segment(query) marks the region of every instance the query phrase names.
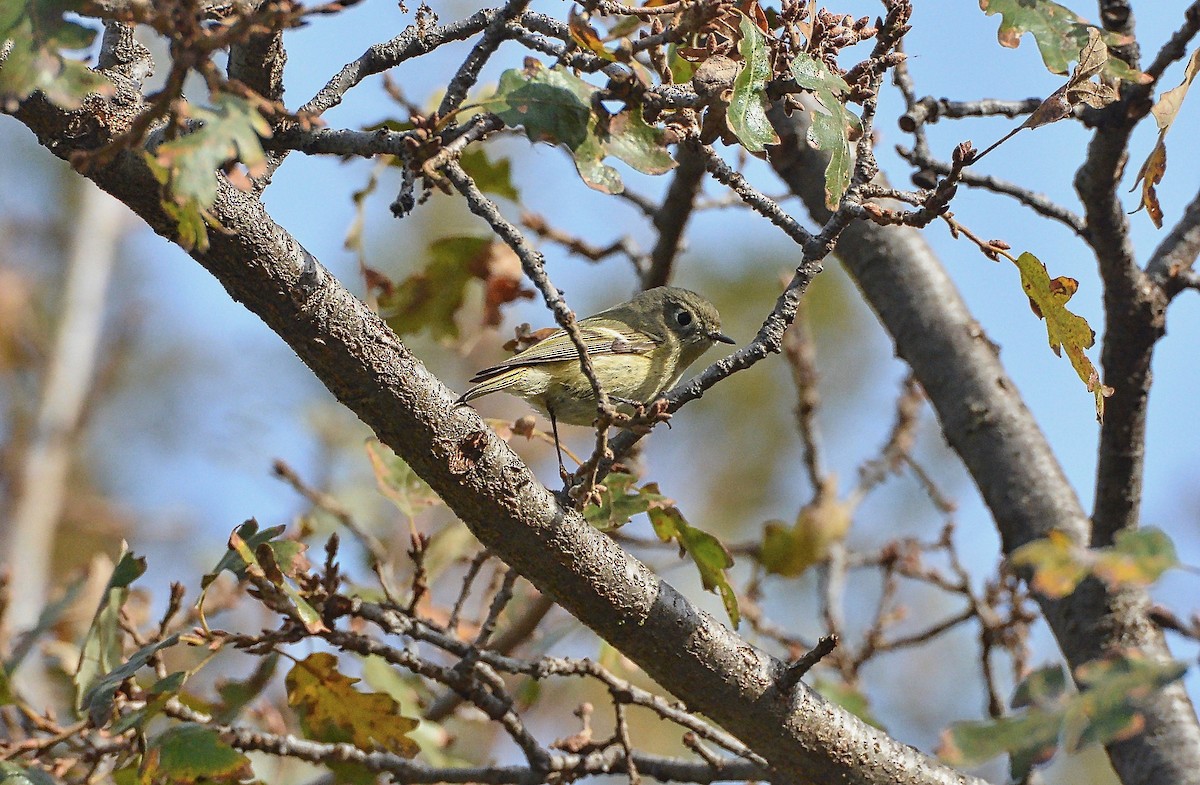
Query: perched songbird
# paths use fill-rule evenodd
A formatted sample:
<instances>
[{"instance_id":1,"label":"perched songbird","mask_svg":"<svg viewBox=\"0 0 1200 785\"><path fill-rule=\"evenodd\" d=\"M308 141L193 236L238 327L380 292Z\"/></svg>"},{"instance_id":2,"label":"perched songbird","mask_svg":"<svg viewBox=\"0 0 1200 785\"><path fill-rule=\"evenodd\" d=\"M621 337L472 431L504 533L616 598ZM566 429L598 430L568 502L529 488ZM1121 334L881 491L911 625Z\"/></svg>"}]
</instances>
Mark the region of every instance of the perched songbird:
<instances>
[{"instance_id":1,"label":"perched songbird","mask_svg":"<svg viewBox=\"0 0 1200 785\"><path fill-rule=\"evenodd\" d=\"M576 322L593 368L603 389L624 413L631 413L635 405L646 403L677 384L688 367L716 342L734 344L733 340L721 332L720 316L713 304L699 294L678 287L658 287L642 292L631 300ZM589 425L597 418L596 402L592 386L581 371L577 348L565 331L559 329L540 342L504 362L479 371L470 381L478 384L459 397L460 404L500 390L522 398L549 416L557 443L557 423Z\"/></svg>"}]
</instances>

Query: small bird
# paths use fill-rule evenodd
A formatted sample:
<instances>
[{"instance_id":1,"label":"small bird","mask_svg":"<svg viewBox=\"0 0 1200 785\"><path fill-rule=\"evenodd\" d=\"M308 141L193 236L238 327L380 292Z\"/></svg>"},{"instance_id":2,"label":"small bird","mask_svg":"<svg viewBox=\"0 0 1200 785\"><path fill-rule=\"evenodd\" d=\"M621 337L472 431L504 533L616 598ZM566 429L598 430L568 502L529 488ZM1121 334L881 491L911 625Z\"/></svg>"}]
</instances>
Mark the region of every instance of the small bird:
<instances>
[{"instance_id":1,"label":"small bird","mask_svg":"<svg viewBox=\"0 0 1200 785\"><path fill-rule=\"evenodd\" d=\"M678 383L686 369L717 342L732 344L736 341L721 332L720 316L714 305L699 294L682 288L664 286L646 290L631 300L576 322L599 383L621 411L627 414ZM540 342L504 362L478 371L470 381L477 384L458 398L459 405L500 390L524 399L549 416L557 445L557 423L590 425L597 417L594 389L581 370L577 348L564 330L559 329Z\"/></svg>"}]
</instances>

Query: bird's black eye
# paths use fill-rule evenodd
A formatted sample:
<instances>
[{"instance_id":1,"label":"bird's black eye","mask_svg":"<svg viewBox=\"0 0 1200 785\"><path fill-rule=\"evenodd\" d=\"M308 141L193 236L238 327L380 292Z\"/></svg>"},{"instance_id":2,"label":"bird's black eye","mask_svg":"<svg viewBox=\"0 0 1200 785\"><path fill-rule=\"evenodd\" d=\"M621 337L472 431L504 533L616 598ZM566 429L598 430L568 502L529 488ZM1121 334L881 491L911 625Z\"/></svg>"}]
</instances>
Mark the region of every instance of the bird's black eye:
<instances>
[{"instance_id":1,"label":"bird's black eye","mask_svg":"<svg viewBox=\"0 0 1200 785\"><path fill-rule=\"evenodd\" d=\"M681 310L676 314L675 318L677 322L681 327L685 327L689 325L693 322L693 316L688 310Z\"/></svg>"}]
</instances>

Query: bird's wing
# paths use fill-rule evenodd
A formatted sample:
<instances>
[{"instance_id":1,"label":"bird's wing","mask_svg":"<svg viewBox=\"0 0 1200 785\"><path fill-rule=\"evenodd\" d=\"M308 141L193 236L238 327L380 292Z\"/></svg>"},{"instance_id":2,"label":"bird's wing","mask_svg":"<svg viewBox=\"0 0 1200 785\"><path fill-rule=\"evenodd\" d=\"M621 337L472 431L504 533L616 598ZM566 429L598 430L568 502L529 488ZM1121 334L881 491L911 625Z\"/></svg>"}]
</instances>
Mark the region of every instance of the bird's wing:
<instances>
[{"instance_id":1,"label":"bird's wing","mask_svg":"<svg viewBox=\"0 0 1200 785\"><path fill-rule=\"evenodd\" d=\"M645 354L660 344L662 339L629 327L580 325L580 333L588 355L635 354ZM525 366L556 362L578 358L578 352L573 342L553 339L566 336L564 331L559 330L537 344L504 362L477 372L470 382L475 383L485 381L513 368Z\"/></svg>"}]
</instances>

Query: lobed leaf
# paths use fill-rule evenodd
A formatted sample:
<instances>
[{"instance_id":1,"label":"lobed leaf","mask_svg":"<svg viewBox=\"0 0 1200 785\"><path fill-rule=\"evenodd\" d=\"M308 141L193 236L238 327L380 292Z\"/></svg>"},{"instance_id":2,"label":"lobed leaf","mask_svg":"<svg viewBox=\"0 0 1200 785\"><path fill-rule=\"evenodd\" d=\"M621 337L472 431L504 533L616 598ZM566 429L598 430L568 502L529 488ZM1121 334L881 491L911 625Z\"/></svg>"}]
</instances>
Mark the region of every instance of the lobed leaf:
<instances>
[{"instance_id":1,"label":"lobed leaf","mask_svg":"<svg viewBox=\"0 0 1200 785\"><path fill-rule=\"evenodd\" d=\"M192 243L187 248L207 246L207 236L200 219L211 222L207 212L214 202L218 191L218 172L234 161L241 161L252 178L266 173L267 163L260 139L272 136L271 126L247 99L227 94L218 94L211 109L184 103L178 120L189 120L197 127L184 135L159 145L154 152L145 154L169 193L163 207L173 205L182 243ZM250 185L232 178L240 186Z\"/></svg>"},{"instance_id":2,"label":"lobed leaf","mask_svg":"<svg viewBox=\"0 0 1200 785\"><path fill-rule=\"evenodd\" d=\"M426 329L436 339L454 339L460 334L455 319L465 300L467 284L480 279L484 285L483 324L497 326L502 321L501 306L515 300L532 298L533 292L523 286L523 271L519 260L509 246L490 237L452 236L435 240L428 248L429 264L396 285L379 275L382 291L378 298L379 309L390 327L400 335L414 334Z\"/></svg>"},{"instance_id":3,"label":"lobed leaf","mask_svg":"<svg viewBox=\"0 0 1200 785\"><path fill-rule=\"evenodd\" d=\"M847 94L850 88L842 78L828 69L824 63L801 52L791 63L790 69L797 84L811 92L825 113L813 111L807 139L811 145L830 154L830 161L826 168L825 201L828 209L835 209L848 188L853 167L851 140L861 134L861 120L847 109L841 97Z\"/></svg>"},{"instance_id":4,"label":"lobed leaf","mask_svg":"<svg viewBox=\"0 0 1200 785\"><path fill-rule=\"evenodd\" d=\"M1166 534L1157 528L1148 527L1119 533L1112 546L1101 548L1087 548L1072 542L1063 532L1053 531L1045 538L1028 542L1015 550L1010 557L1011 564L1032 569L1031 586L1048 597L1059 598L1071 593L1086 576L1094 575L1114 588L1145 587L1157 581L1166 570L1180 566L1172 542Z\"/></svg>"},{"instance_id":5,"label":"lobed leaf","mask_svg":"<svg viewBox=\"0 0 1200 785\"><path fill-rule=\"evenodd\" d=\"M767 105L766 85L771 73L767 43L761 30L744 14L739 21L740 40L737 48L743 59L743 66L734 81L727 114L729 127L747 150L753 153L762 153L767 145L778 144L780 140L766 114Z\"/></svg>"},{"instance_id":6,"label":"lobed leaf","mask_svg":"<svg viewBox=\"0 0 1200 785\"><path fill-rule=\"evenodd\" d=\"M1068 357L1077 374L1094 396L1097 419L1103 420L1104 399L1112 394L1112 389L1101 383L1098 371L1084 352L1095 343L1095 334L1084 318L1069 311L1065 306L1078 288L1078 281L1067 277L1049 278L1045 265L1032 254L1025 252L1015 262L1020 272L1023 288L1035 313L1045 321L1050 347L1058 357L1065 348Z\"/></svg>"},{"instance_id":7,"label":"lobed leaf","mask_svg":"<svg viewBox=\"0 0 1200 785\"><path fill-rule=\"evenodd\" d=\"M96 38L97 30L64 18L64 14L83 11L84 3L59 0L52 2L23 2L13 0L0 7L0 42L8 42L9 49L0 71L0 106L11 106L37 92L43 93L52 103L67 109L78 109L83 98L90 94L112 95L115 87L104 75L88 68L84 63L62 57L61 50L81 50L89 48Z\"/></svg>"},{"instance_id":8,"label":"lobed leaf","mask_svg":"<svg viewBox=\"0 0 1200 785\"><path fill-rule=\"evenodd\" d=\"M1050 759L1061 745L1072 752L1091 744L1106 744L1140 731L1145 722L1137 707L1147 696L1181 678L1187 667L1185 663L1151 661L1134 652L1118 652L1076 668L1076 679L1080 687L1078 692L1069 692L1065 671L1057 665L1035 671L1018 688L1012 704L1021 713L989 721L956 723L943 733L938 755L952 765L969 766L980 764L999 754L1009 753L1013 781L1024 781L1033 767Z\"/></svg>"},{"instance_id":9,"label":"lobed leaf","mask_svg":"<svg viewBox=\"0 0 1200 785\"><path fill-rule=\"evenodd\" d=\"M480 102L481 107L496 114L508 125L523 128L530 141L542 141L566 147L572 154L579 174L590 187L608 193L620 193L624 187L619 173L602 160L609 156L616 157L640 172L659 175L674 167L675 163L667 151L664 131L647 125L638 107L627 107L614 115L607 113L593 100L598 89L561 67L549 69L531 58L523 69L510 69L501 75L496 94Z\"/></svg>"},{"instance_id":10,"label":"lobed leaf","mask_svg":"<svg viewBox=\"0 0 1200 785\"><path fill-rule=\"evenodd\" d=\"M411 759L420 749L407 734L418 727L418 720L401 715L399 705L387 692L361 693L352 686L360 680L345 676L337 670L337 658L328 652L317 652L295 665L285 679L289 705L296 708L306 737L328 743L349 743L365 750L382 750Z\"/></svg>"},{"instance_id":11,"label":"lobed leaf","mask_svg":"<svg viewBox=\"0 0 1200 785\"><path fill-rule=\"evenodd\" d=\"M1009 48L1017 48L1024 33L1032 34L1047 70L1057 74L1066 74L1070 63L1087 44L1090 30L1098 30L1108 47L1130 44L1130 39L1116 33L1100 30L1067 8L1050 0L979 0L979 6L988 16L1001 14L1001 23L997 33L998 43ZM1146 83L1151 79L1118 58L1109 58L1101 70L1105 76L1130 82Z\"/></svg>"}]
</instances>

